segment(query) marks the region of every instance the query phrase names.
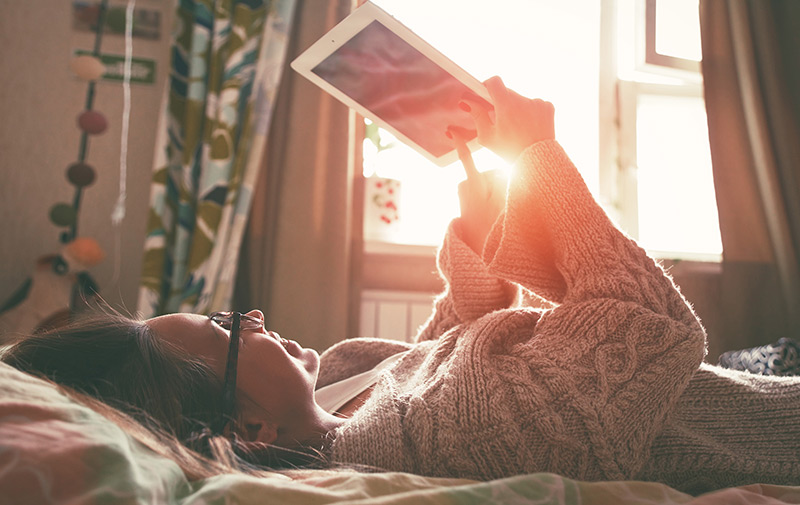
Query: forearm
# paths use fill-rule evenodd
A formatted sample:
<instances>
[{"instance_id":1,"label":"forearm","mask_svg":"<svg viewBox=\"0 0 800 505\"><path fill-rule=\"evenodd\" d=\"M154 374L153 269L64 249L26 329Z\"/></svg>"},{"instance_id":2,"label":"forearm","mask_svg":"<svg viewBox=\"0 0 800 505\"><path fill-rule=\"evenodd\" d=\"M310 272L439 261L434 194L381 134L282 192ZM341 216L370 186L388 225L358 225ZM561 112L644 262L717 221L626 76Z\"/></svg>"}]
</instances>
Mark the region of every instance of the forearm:
<instances>
[{"instance_id":1,"label":"forearm","mask_svg":"<svg viewBox=\"0 0 800 505\"><path fill-rule=\"evenodd\" d=\"M470 248L461 237L460 219L455 219L450 225L437 257L439 272L446 284L445 291L435 300L433 312L416 337L416 341L435 339L451 328L464 322L474 320L492 311L512 306L516 300L518 292L518 286L497 277L489 272L481 257Z\"/></svg>"},{"instance_id":2,"label":"forearm","mask_svg":"<svg viewBox=\"0 0 800 505\"><path fill-rule=\"evenodd\" d=\"M491 273L515 282L556 303L578 302L599 298L609 298L636 303L656 313L680 320L686 324L696 324L695 316L680 295L671 280L653 260L633 241L618 230L593 198L577 170L559 145L554 140L533 145L520 157L510 186L507 207L487 240L484 256Z\"/></svg>"}]
</instances>

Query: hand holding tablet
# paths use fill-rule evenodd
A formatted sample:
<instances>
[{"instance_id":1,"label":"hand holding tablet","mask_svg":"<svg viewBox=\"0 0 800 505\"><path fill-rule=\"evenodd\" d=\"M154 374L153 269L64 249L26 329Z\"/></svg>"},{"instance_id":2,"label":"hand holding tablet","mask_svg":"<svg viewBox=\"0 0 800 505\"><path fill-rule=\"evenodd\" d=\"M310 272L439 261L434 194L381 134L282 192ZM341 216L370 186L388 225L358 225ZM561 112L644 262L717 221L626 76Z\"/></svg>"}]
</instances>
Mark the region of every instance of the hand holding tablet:
<instances>
[{"instance_id":1,"label":"hand holding tablet","mask_svg":"<svg viewBox=\"0 0 800 505\"><path fill-rule=\"evenodd\" d=\"M438 165L443 166L457 160L457 154L452 140L445 135L449 126L468 131L466 140L468 148L475 151L479 146L475 137L475 121L460 103L471 103L488 112L492 109L491 98L482 84L399 22L372 3L367 2L352 13L292 62L293 68L336 98L388 131Z\"/></svg>"},{"instance_id":2,"label":"hand holding tablet","mask_svg":"<svg viewBox=\"0 0 800 505\"><path fill-rule=\"evenodd\" d=\"M552 103L539 99L529 99L505 87L501 78L496 76L487 80L485 84L495 108L489 110L480 102L475 102L466 97L462 101L471 115L477 128L477 138L480 143L510 163L514 162L524 149L538 141L555 139L554 114L554 107ZM490 119L490 111L494 117Z\"/></svg>"}]
</instances>

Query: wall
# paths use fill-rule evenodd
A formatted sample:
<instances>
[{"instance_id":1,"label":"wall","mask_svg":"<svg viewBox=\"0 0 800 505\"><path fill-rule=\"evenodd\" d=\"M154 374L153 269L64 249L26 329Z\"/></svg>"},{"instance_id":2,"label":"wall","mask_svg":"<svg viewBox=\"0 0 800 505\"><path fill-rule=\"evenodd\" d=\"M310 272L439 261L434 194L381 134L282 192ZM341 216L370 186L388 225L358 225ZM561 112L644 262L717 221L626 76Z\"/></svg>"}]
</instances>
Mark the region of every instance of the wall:
<instances>
[{"instance_id":1,"label":"wall","mask_svg":"<svg viewBox=\"0 0 800 505\"><path fill-rule=\"evenodd\" d=\"M60 230L48 220L49 209L56 202L72 203L74 188L65 178L66 166L77 160L80 137L75 118L84 108L87 85L73 76L68 67L73 49L92 50L94 43L94 34L72 30L72 2L68 0L0 0L0 76L0 110L3 118L0 122L0 219L3 227L0 254L0 303L32 272L35 258L58 250ZM157 119L169 60L168 52L173 0L137 0L137 7L162 10L161 39L156 41L134 38L134 56L156 59L156 85L133 84L131 88L132 109L130 121L127 188L127 215L118 232L112 225L110 217L119 192L119 163L123 93L121 83L98 82L94 109L103 112L109 120L109 128L104 134L90 139L87 161L97 169L96 183L84 190L79 219L79 235L96 238L107 255L105 261L91 270L104 298L113 305L135 311L138 279L141 269L142 251ZM105 53L124 54L124 37L105 33L101 50Z\"/></svg>"}]
</instances>

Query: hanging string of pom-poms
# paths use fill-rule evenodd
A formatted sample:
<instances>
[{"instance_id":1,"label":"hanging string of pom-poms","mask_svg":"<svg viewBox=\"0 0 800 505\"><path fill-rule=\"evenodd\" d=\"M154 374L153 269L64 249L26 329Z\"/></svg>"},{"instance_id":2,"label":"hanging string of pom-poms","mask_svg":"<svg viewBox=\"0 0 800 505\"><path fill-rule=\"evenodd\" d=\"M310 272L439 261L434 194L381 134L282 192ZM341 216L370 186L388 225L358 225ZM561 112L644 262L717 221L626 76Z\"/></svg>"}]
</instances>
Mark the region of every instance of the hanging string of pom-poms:
<instances>
[{"instance_id":1,"label":"hanging string of pom-poms","mask_svg":"<svg viewBox=\"0 0 800 505\"><path fill-rule=\"evenodd\" d=\"M77 125L81 132L77 160L67 167L66 178L75 188L72 203L57 203L50 209L50 219L55 225L68 228L60 233L59 239L62 243L70 245L72 249L77 249L77 254L84 265L98 264L106 256L95 239L86 237L78 238L78 216L84 189L93 184L97 176L97 170L87 162L90 137L103 134L108 129L108 121L104 114L94 109L95 89L96 83L107 71L99 56L108 7L108 0L103 0L99 3L95 25L95 39L92 53L76 55L70 62L70 69L78 78L88 82L84 108L77 116ZM97 285L87 272L81 272L78 276L78 282L74 285L70 299L70 311L74 312L79 302L87 294L97 292Z\"/></svg>"},{"instance_id":2,"label":"hanging string of pom-poms","mask_svg":"<svg viewBox=\"0 0 800 505\"><path fill-rule=\"evenodd\" d=\"M88 83L84 110L80 112L77 118L77 125L81 132L78 159L67 167L67 179L75 188L72 204L58 203L51 208L50 219L55 225L68 228L59 235L61 243L69 243L75 240L78 234L78 215L81 204L83 190L96 180L96 169L87 162L91 137L103 134L108 128L108 121L103 113L94 109L95 89L96 83L106 72L106 68L101 59L100 53L105 25L109 13L108 0L101 0L97 7L94 23L95 35L94 46L91 54L78 54L70 61L70 68L75 75ZM111 217L115 239L114 269L112 284L118 281L120 271L121 225L125 216L128 142L131 104L130 87L132 71L132 37L135 0L128 0L125 12L125 53L123 83L123 112L121 129L119 169L120 173L119 194L112 211ZM89 239L101 253L95 240Z\"/></svg>"},{"instance_id":3,"label":"hanging string of pom-poms","mask_svg":"<svg viewBox=\"0 0 800 505\"><path fill-rule=\"evenodd\" d=\"M61 243L69 243L77 237L78 231L78 214L80 207L83 190L94 182L96 178L96 169L85 161L88 155L89 137L95 135L99 135L105 132L108 126L108 121L102 113L93 109L95 94L95 82L102 77L105 72L105 67L99 57L102 40L103 28L108 8L108 0L102 0L99 5L96 23L96 33L94 47L91 55L86 54L75 56L70 63L70 68L77 77L88 82L84 110L77 116L77 125L81 131L81 135L77 161L67 167L67 179L75 188L72 204L58 203L51 208L50 215L51 221L58 226L69 228L61 233L60 238Z\"/></svg>"}]
</instances>

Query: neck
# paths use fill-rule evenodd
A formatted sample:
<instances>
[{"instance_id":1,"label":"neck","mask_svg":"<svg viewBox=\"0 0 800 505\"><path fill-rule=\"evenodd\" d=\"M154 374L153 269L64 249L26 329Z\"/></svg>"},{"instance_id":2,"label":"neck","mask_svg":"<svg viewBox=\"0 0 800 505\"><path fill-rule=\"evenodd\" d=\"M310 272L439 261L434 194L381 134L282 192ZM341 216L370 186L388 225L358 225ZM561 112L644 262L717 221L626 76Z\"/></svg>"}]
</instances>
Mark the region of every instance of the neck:
<instances>
[{"instance_id":1,"label":"neck","mask_svg":"<svg viewBox=\"0 0 800 505\"><path fill-rule=\"evenodd\" d=\"M319 406L315 405L315 409L305 417L306 422L301 426L296 426L294 429L290 428L279 434L276 444L285 447L290 447L298 445L315 449L322 451L327 449L332 440L331 435L334 430L346 422L346 419L340 418L326 412Z\"/></svg>"}]
</instances>

